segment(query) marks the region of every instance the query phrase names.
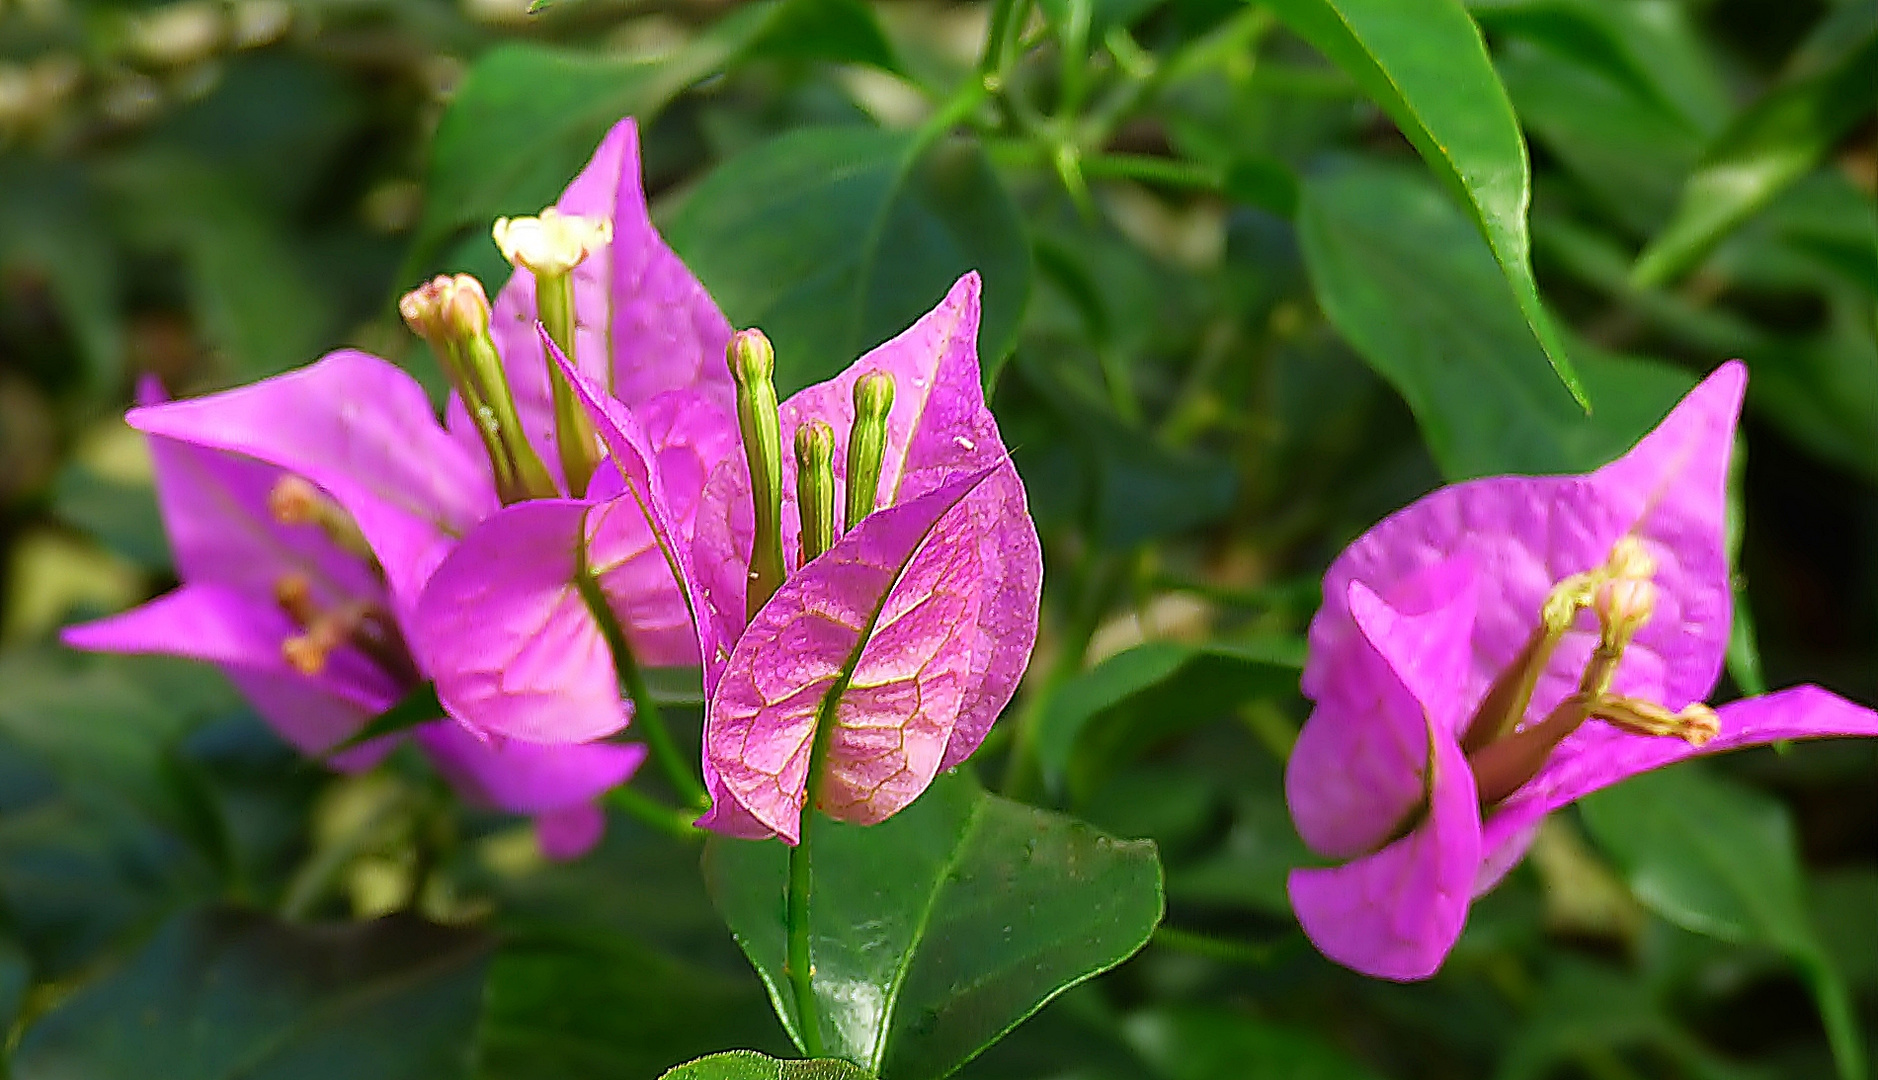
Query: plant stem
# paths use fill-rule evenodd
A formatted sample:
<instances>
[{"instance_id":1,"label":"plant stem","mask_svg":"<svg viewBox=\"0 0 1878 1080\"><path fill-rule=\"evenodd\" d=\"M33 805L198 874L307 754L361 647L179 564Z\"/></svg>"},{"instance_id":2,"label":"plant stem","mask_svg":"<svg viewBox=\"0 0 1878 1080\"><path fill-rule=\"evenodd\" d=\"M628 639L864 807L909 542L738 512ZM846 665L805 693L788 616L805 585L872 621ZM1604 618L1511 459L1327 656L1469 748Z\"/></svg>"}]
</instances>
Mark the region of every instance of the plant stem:
<instances>
[{"instance_id":1,"label":"plant stem","mask_svg":"<svg viewBox=\"0 0 1878 1080\"><path fill-rule=\"evenodd\" d=\"M709 809L711 800L700 779L678 747L663 719L661 711L646 681L644 672L629 649L623 649L616 653L616 665L635 708L634 725L640 727L653 756L681 799L701 811Z\"/></svg>"},{"instance_id":2,"label":"plant stem","mask_svg":"<svg viewBox=\"0 0 1878 1080\"><path fill-rule=\"evenodd\" d=\"M820 705L811 751L797 844L790 849L785 919L787 935L785 968L794 991L802 1034L802 1050L812 1058L823 1054L817 1003L814 996L810 908L812 888L811 842L814 812L817 805L835 723L835 708L847 688L850 674L845 673L838 677Z\"/></svg>"},{"instance_id":3,"label":"plant stem","mask_svg":"<svg viewBox=\"0 0 1878 1080\"><path fill-rule=\"evenodd\" d=\"M819 1011L815 1003L812 980L811 929L808 913L812 882L808 812L804 811L803 834L796 845L790 849L788 867L786 968L795 996L804 1053L811 1057L821 1057L823 1049L819 1028Z\"/></svg>"},{"instance_id":4,"label":"plant stem","mask_svg":"<svg viewBox=\"0 0 1878 1080\"><path fill-rule=\"evenodd\" d=\"M686 810L670 807L628 786L619 786L608 792L606 798L610 804L645 824L677 839L695 842L702 837L702 831L692 824L692 814Z\"/></svg>"},{"instance_id":5,"label":"plant stem","mask_svg":"<svg viewBox=\"0 0 1878 1080\"><path fill-rule=\"evenodd\" d=\"M585 548L583 544L579 550L575 581L582 598L594 619L613 658L617 676L623 682L634 705L634 724L642 730L651 753L680 798L701 810L710 808L710 798L697 774L679 751L663 721L660 710L620 624L586 561Z\"/></svg>"},{"instance_id":6,"label":"plant stem","mask_svg":"<svg viewBox=\"0 0 1878 1080\"><path fill-rule=\"evenodd\" d=\"M1173 927L1163 924L1153 931L1151 942L1156 945L1226 963L1252 967L1266 967L1271 963L1275 949L1271 945L1240 941Z\"/></svg>"}]
</instances>

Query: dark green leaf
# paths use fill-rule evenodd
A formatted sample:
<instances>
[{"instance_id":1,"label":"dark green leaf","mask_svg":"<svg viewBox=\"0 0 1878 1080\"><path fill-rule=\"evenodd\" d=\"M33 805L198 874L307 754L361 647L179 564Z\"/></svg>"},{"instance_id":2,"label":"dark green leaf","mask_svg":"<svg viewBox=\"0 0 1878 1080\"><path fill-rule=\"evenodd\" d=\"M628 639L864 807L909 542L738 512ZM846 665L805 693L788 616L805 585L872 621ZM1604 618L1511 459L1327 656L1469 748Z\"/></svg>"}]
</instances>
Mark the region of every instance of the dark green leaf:
<instances>
[{"instance_id":1,"label":"dark green leaf","mask_svg":"<svg viewBox=\"0 0 1878 1080\"><path fill-rule=\"evenodd\" d=\"M814 888L810 906L814 976L823 1044L832 1053L894 1080L934 1080L947 1075L1065 989L1121 962L1144 944L1162 913L1160 870L1152 843L1117 841L1069 818L988 795L965 775L942 775L914 805L879 826L857 827L819 819L812 824ZM714 902L761 976L792 1034L801 1026L784 965L787 849L779 844L712 839L704 863Z\"/></svg>"},{"instance_id":2,"label":"dark green leaf","mask_svg":"<svg viewBox=\"0 0 1878 1080\"><path fill-rule=\"evenodd\" d=\"M529 937L500 949L492 960L479 1039L478 1080L640 1080L694 1057L728 1045L760 1046L777 1051L786 1047L760 988L746 977L735 978L676 963L623 936L585 931L542 940Z\"/></svg>"},{"instance_id":3,"label":"dark green leaf","mask_svg":"<svg viewBox=\"0 0 1878 1080\"><path fill-rule=\"evenodd\" d=\"M1554 153L1612 216L1641 234L1652 232L1668 219L1682 179L1701 153L1702 133L1656 100L1602 70L1541 45L1515 39L1497 57L1499 71L1528 131Z\"/></svg>"},{"instance_id":4,"label":"dark green leaf","mask_svg":"<svg viewBox=\"0 0 1878 1080\"><path fill-rule=\"evenodd\" d=\"M770 0L745 7L669 57L653 61L630 60L522 43L505 44L487 52L470 70L439 123L429 165L425 207L401 281L415 280L453 238L468 230L486 230L497 216L533 213L550 204L590 156L604 133L624 115L648 119L686 87L720 68L759 35L780 5L780 0ZM487 244L490 267L501 267L492 244Z\"/></svg>"},{"instance_id":5,"label":"dark green leaf","mask_svg":"<svg viewBox=\"0 0 1878 1080\"><path fill-rule=\"evenodd\" d=\"M1164 1080L1371 1080L1376 1075L1327 1044L1307 1030L1282 1026L1219 1009L1175 1008L1136 1014L1123 1023L1123 1032L1130 1044Z\"/></svg>"},{"instance_id":6,"label":"dark green leaf","mask_svg":"<svg viewBox=\"0 0 1878 1080\"><path fill-rule=\"evenodd\" d=\"M336 321L333 300L314 285L299 251L272 210L262 199L207 163L175 153L154 151L119 163L108 175L135 220L135 235L142 244L180 255L188 272L191 306L205 337L223 353L226 363L219 375L232 382L274 374L311 361L328 342Z\"/></svg>"},{"instance_id":7,"label":"dark green leaf","mask_svg":"<svg viewBox=\"0 0 1878 1080\"><path fill-rule=\"evenodd\" d=\"M777 344L777 389L786 393L834 374L867 350L901 331L938 302L957 277L976 269L985 282L979 353L988 371L1010 350L1029 289L1030 253L1019 215L977 143L961 136L929 146L914 134L852 126L795 129L723 162L690 193L665 230L671 243L714 296L735 326L761 326Z\"/></svg>"},{"instance_id":8,"label":"dark green leaf","mask_svg":"<svg viewBox=\"0 0 1878 1080\"><path fill-rule=\"evenodd\" d=\"M1035 732L1038 761L1048 784L1061 788L1084 730L1100 716L1109 730L1096 732L1109 752L1100 772L1113 765L1114 751L1122 744L1137 746L1186 727L1213 720L1250 697L1294 689L1303 660L1302 643L1292 641L1213 642L1201 644L1161 641L1142 644L1110 657L1060 686L1041 716ZM1078 788L1091 787L1091 775ZM1167 692L1147 694L1163 686Z\"/></svg>"},{"instance_id":9,"label":"dark green leaf","mask_svg":"<svg viewBox=\"0 0 1878 1080\"><path fill-rule=\"evenodd\" d=\"M1785 806L1767 795L1715 776L1693 763L1638 776L1580 801L1581 813L1590 833L1619 866L1640 902L1672 923L1722 940L1768 945L1794 959L1814 991L1843 1076L1850 1078L1863 1053L1845 981L1819 941L1808 914L1794 828Z\"/></svg>"},{"instance_id":10,"label":"dark green leaf","mask_svg":"<svg viewBox=\"0 0 1878 1080\"><path fill-rule=\"evenodd\" d=\"M53 496L53 512L62 520L90 534L110 550L146 568L156 570L169 569L171 557L165 532L152 485L127 483L101 475L81 462L69 463L56 478Z\"/></svg>"},{"instance_id":11,"label":"dark green leaf","mask_svg":"<svg viewBox=\"0 0 1878 1080\"><path fill-rule=\"evenodd\" d=\"M426 682L408 692L405 696L384 711L369 720L355 733L326 752L327 759L343 753L375 739L400 733L444 717L445 712L438 698L433 684Z\"/></svg>"},{"instance_id":12,"label":"dark green leaf","mask_svg":"<svg viewBox=\"0 0 1878 1080\"><path fill-rule=\"evenodd\" d=\"M1558 56L1606 75L1704 134L1714 134L1725 124L1733 107L1720 65L1688 9L1666 5L1643 5L1621 0L1466 0L1470 12L1485 30L1499 38L1516 38L1539 45ZM1530 121L1517 93L1513 94L1522 122Z\"/></svg>"},{"instance_id":13,"label":"dark green leaf","mask_svg":"<svg viewBox=\"0 0 1878 1080\"><path fill-rule=\"evenodd\" d=\"M86 178L77 171L8 169L0 173L0 269L44 275L53 298L82 355L91 390L111 389L121 370L123 338L119 307L118 254Z\"/></svg>"},{"instance_id":14,"label":"dark green leaf","mask_svg":"<svg viewBox=\"0 0 1878 1080\"><path fill-rule=\"evenodd\" d=\"M163 1077L167 1080L296 1080L340 1076L355 1080L440 1080L469 1076L471 1038L482 992L487 941L476 932L449 929L402 916L361 924L293 927L250 914L211 910L181 916L167 924L145 950L125 967L85 987L27 1029L14 1060L14 1080L84 1077L99 1080Z\"/></svg>"},{"instance_id":15,"label":"dark green leaf","mask_svg":"<svg viewBox=\"0 0 1878 1080\"><path fill-rule=\"evenodd\" d=\"M1589 403L1564 343L1542 305L1532 271L1526 214L1530 198L1530 165L1515 114L1488 57L1480 32L1457 0L1274 0L1272 8L1287 25L1355 78L1394 121L1438 176L1462 198L1511 288L1518 309L1560 380L1581 403ZM1506 358L1509 369L1520 362Z\"/></svg>"},{"instance_id":16,"label":"dark green leaf","mask_svg":"<svg viewBox=\"0 0 1878 1080\"><path fill-rule=\"evenodd\" d=\"M750 1051L732 1051L712 1055L680 1066L665 1073L660 1080L869 1080L871 1074L845 1061L826 1059L811 1060L780 1060Z\"/></svg>"},{"instance_id":17,"label":"dark green leaf","mask_svg":"<svg viewBox=\"0 0 1878 1080\"><path fill-rule=\"evenodd\" d=\"M552 202L590 156L604 133L623 116L634 115L643 125L686 88L746 55L770 55L897 67L892 52L870 10L855 0L766 0L741 7L668 57L643 61L516 42L499 46L477 60L440 121L430 162L426 204L402 278L414 281L455 238L487 229L497 216L533 213ZM498 278L505 272L491 243L478 241L484 264L470 267Z\"/></svg>"},{"instance_id":18,"label":"dark green leaf","mask_svg":"<svg viewBox=\"0 0 1878 1080\"><path fill-rule=\"evenodd\" d=\"M1664 415L1693 380L1677 369L1642 360L1605 356L1583 348L1585 383L1597 411L1588 418L1533 364L1518 358L1538 359L1504 283L1467 221L1437 191L1409 171L1394 167L1353 164L1308 181L1298 218L1305 257L1321 306L1342 335L1400 392L1416 416L1432 453L1450 480L1493 474L1583 471L1617 457Z\"/></svg>"},{"instance_id":19,"label":"dark green leaf","mask_svg":"<svg viewBox=\"0 0 1878 1080\"><path fill-rule=\"evenodd\" d=\"M1655 285L1670 281L1695 264L1719 239L1767 204L1775 195L1810 171L1845 132L1872 112L1874 86L1878 86L1878 18L1869 19L1863 42L1845 51L1823 69L1777 87L1734 121L1716 140L1695 172L1687 179L1675 218L1638 256L1631 275L1638 284Z\"/></svg>"}]
</instances>

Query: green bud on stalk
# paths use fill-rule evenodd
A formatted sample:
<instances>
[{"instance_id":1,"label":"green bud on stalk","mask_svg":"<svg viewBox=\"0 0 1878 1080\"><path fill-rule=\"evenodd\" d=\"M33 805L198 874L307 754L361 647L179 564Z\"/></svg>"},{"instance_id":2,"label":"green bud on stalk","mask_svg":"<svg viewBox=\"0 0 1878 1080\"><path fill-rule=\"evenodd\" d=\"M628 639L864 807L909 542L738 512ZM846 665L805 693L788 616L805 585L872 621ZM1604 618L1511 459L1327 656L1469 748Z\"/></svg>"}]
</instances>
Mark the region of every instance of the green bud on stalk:
<instances>
[{"instance_id":1,"label":"green bud on stalk","mask_svg":"<svg viewBox=\"0 0 1878 1080\"><path fill-rule=\"evenodd\" d=\"M797 473L798 510L800 519L800 564L806 564L830 548L834 541L834 479L832 469L834 450L834 434L829 425L819 420L811 420L798 427L795 438Z\"/></svg>"},{"instance_id":2,"label":"green bud on stalk","mask_svg":"<svg viewBox=\"0 0 1878 1080\"><path fill-rule=\"evenodd\" d=\"M887 434L887 421L894 400L895 386L892 376L883 372L874 372L861 376L854 385L855 418L850 432L847 461L847 482L844 525L845 530L853 530L875 508Z\"/></svg>"},{"instance_id":3,"label":"green bud on stalk","mask_svg":"<svg viewBox=\"0 0 1878 1080\"><path fill-rule=\"evenodd\" d=\"M736 404L740 433L749 469L754 512L755 534L747 588L746 615L752 618L781 585L785 574L781 533L781 470L778 404L773 382L774 348L761 330L747 329L733 334L727 349L727 362L736 387Z\"/></svg>"}]
</instances>

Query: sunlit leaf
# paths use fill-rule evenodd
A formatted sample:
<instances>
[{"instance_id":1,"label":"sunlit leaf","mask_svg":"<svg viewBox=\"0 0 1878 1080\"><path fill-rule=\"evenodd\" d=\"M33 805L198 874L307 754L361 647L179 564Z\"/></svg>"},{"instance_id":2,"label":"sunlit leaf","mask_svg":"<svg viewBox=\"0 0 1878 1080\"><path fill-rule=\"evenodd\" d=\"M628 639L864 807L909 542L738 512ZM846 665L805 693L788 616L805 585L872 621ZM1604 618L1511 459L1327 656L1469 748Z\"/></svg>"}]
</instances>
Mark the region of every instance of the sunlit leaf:
<instances>
[{"instance_id":1,"label":"sunlit leaf","mask_svg":"<svg viewBox=\"0 0 1878 1080\"><path fill-rule=\"evenodd\" d=\"M1465 203L1510 287L1518 309L1560 380L1580 403L1588 401L1564 343L1540 299L1532 270L1527 214L1531 191L1530 163L1516 117L1490 61L1479 31L1458 0L1274 0L1271 7L1287 25L1354 77L1395 122L1433 170Z\"/></svg>"},{"instance_id":2,"label":"sunlit leaf","mask_svg":"<svg viewBox=\"0 0 1878 1080\"><path fill-rule=\"evenodd\" d=\"M722 163L691 191L664 231L672 245L704 283L735 326L760 326L776 344L778 390L785 393L830 376L867 350L896 334L932 307L960 275L976 269L983 277L983 317L977 349L988 370L1010 350L1029 290L1031 265L1022 219L976 142L962 137L929 145L913 133L848 127L794 129Z\"/></svg>"},{"instance_id":3,"label":"sunlit leaf","mask_svg":"<svg viewBox=\"0 0 1878 1080\"><path fill-rule=\"evenodd\" d=\"M811 826L814 878L810 909L815 994L825 1050L891 1080L935 1080L951 1073L1063 990L1121 962L1144 944L1162 912L1160 867L1151 843L1117 841L1073 819L988 795L967 777L942 775L915 804L878 826L859 827L818 819ZM771 993L771 998L797 1041L802 1024L785 967L784 897L789 849L778 843L714 839L706 850L706 873L715 903Z\"/></svg>"}]
</instances>

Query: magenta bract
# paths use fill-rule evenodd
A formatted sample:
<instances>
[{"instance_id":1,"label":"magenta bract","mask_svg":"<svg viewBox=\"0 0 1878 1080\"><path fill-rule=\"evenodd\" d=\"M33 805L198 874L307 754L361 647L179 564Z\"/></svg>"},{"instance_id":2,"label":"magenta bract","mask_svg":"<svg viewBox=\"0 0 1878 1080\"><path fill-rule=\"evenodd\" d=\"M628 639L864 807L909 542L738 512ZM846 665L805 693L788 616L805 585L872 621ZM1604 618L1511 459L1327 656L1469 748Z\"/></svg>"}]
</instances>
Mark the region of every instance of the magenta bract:
<instances>
[{"instance_id":1,"label":"magenta bract","mask_svg":"<svg viewBox=\"0 0 1878 1080\"><path fill-rule=\"evenodd\" d=\"M592 570L642 664L697 663L696 638L684 596L657 548L643 514L607 510L623 487L604 472L579 499L500 506L487 458L460 404L452 402L446 428L416 381L384 360L347 349L297 371L228 392L131 410L130 423L150 435L159 461L159 486L184 588L144 608L68 634L78 647L179 653L221 663L283 734L308 753L332 747L426 676L470 741L433 735L419 740L453 778L475 777L487 803L549 816L628 776L639 759L614 747L576 745L616 732L629 722L605 647L577 652L582 601L571 585L576 560ZM722 357L730 329L701 287L652 230L640 184L636 127L629 118L615 127L558 203L562 212L611 218L614 240L575 270L575 302L583 335L579 355L599 382L641 413L661 440L649 452L690 494L676 500L675 520L690 521L707 471L735 435L685 423L697 403L719 410L731 395ZM554 469L554 435L545 356L536 336L531 275L518 272L496 298L491 324L527 435ZM287 477L334 504L364 550L348 551L311 525L282 525L269 513L269 494ZM354 618L320 644L308 675L283 657L283 642L303 629L276 594L288 574L298 581L295 603L314 612L370 613L370 627ZM487 778L522 759L587 777L542 783L569 796L553 804ZM554 850L597 836L597 816L585 811L556 817ZM571 521L573 531L541 561L504 556L511 540L536 541ZM356 644L367 629L389 643L394 671ZM463 616L485 597L503 601L474 620Z\"/></svg>"},{"instance_id":2,"label":"magenta bract","mask_svg":"<svg viewBox=\"0 0 1878 1080\"><path fill-rule=\"evenodd\" d=\"M1463 928L1468 903L1518 862L1544 815L1600 787L1689 756L1783 739L1878 734L1878 715L1810 686L1722 706L1718 734L1705 740L1637 733L1594 711L1553 746L1545 745L1511 794L1482 807L1483 742L1524 738L1586 697L1580 681L1602 632L1593 611L1579 609L1548 652L1532 653L1542 608L1575 576L1598 571L1623 541L1647 564L1655 610L1623 649L1604 699L1619 700L1668 718L1699 705L1717 682L1730 630L1731 604L1723 531L1727 467L1745 381L1745 368L1732 362L1714 372L1623 458L1583 476L1488 478L1442 488L1378 524L1343 551L1325 575L1323 607L1313 621L1303 690L1316 703L1287 765L1287 798L1299 833L1313 850L1344 865L1293 871L1289 889L1300 923L1326 956L1366 974L1400 980L1425 978L1437 970ZM1531 670L1531 697L1497 737L1472 728L1509 671Z\"/></svg>"},{"instance_id":3,"label":"magenta bract","mask_svg":"<svg viewBox=\"0 0 1878 1080\"><path fill-rule=\"evenodd\" d=\"M796 840L809 784L809 755L819 726L832 722L820 807L840 820L880 821L916 798L938 772L969 757L1013 693L1034 644L1039 607L1042 552L1021 484L984 401L975 343L979 312L978 277L967 274L933 312L829 381L796 393L780 406L782 442L791 446L797 426L812 419L828 423L840 441L833 458L837 485L845 481L845 447L856 379L874 371L893 375L896 385L875 512L808 565L798 565L793 462L785 454L783 530L791 576L746 627L745 590L753 539L748 467L740 452L722 455L705 486L693 521L674 511L683 495L640 420L585 379L575 383L633 498L648 515L696 616L707 698L703 766L714 806L699 824L730 835ZM734 415L699 408L692 423L735 433Z\"/></svg>"}]
</instances>

